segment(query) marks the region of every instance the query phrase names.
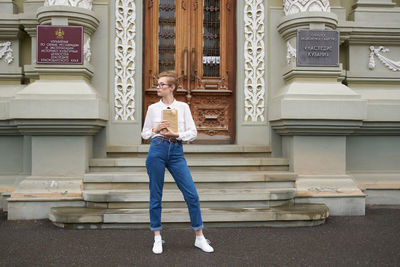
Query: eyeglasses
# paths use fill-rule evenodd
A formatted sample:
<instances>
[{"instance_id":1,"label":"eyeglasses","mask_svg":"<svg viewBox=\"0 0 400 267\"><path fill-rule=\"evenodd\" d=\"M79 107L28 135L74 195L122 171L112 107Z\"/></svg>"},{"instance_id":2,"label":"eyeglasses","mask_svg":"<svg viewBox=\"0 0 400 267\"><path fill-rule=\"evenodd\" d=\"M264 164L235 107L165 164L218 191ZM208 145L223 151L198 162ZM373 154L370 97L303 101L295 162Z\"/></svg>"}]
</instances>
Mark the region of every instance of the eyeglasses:
<instances>
[{"instance_id":1,"label":"eyeglasses","mask_svg":"<svg viewBox=\"0 0 400 267\"><path fill-rule=\"evenodd\" d=\"M170 84L160 83L155 86L158 88L160 87L161 89L161 87L170 86Z\"/></svg>"}]
</instances>

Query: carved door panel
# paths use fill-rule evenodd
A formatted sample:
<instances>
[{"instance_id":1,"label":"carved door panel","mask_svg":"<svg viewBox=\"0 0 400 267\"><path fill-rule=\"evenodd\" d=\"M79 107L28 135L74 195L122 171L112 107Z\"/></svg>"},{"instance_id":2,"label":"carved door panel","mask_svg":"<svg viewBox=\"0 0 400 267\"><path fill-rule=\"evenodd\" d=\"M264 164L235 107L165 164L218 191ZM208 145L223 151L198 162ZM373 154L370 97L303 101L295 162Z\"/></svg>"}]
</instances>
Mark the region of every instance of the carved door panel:
<instances>
[{"instance_id":1,"label":"carved door panel","mask_svg":"<svg viewBox=\"0 0 400 267\"><path fill-rule=\"evenodd\" d=\"M144 111L146 112L148 105L159 101L156 91L156 79L159 73L165 70L175 70L178 76L179 82L178 92L176 96L177 100L187 102L191 109L198 131L198 143L232 143L234 139L234 115L235 57L235 37L234 33L235 19L234 0L154 0L146 1L144 7L145 11L144 66Z\"/></svg>"}]
</instances>

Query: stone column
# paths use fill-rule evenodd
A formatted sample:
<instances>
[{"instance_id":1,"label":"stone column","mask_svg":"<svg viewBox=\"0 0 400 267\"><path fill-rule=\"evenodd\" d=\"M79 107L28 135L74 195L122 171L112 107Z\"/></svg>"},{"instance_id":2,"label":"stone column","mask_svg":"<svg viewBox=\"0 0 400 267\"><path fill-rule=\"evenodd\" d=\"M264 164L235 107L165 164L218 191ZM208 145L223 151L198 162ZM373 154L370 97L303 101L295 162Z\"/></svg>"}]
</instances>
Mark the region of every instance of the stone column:
<instances>
[{"instance_id":1,"label":"stone column","mask_svg":"<svg viewBox=\"0 0 400 267\"><path fill-rule=\"evenodd\" d=\"M93 135L105 126L108 116L108 110L107 103L99 95L91 83L91 79L94 74L90 61L90 37L96 30L99 24L99 20L91 9L92 0L72 1L65 1L45 0L43 6L37 9L36 16L38 24L45 25L83 26L84 30L85 57L83 65L40 65L33 62L31 70L32 78L37 72L38 78L16 94L15 99L10 102L10 116L15 120L17 127L22 134L32 136L31 156L32 160L32 174L21 182L9 200L9 219L26 219L47 218L49 207L60 206L83 205L82 196L82 180L84 173L88 171L89 160L92 155ZM31 26L28 31L32 37L36 36Z\"/></svg>"},{"instance_id":2,"label":"stone column","mask_svg":"<svg viewBox=\"0 0 400 267\"><path fill-rule=\"evenodd\" d=\"M317 30L336 29L338 22L337 16L330 12L330 5L328 0L311 0L307 1L291 0L284 0L284 15L277 29L287 44L288 51L286 60L287 66L283 73L285 84L279 91L278 95L272 97L269 112L269 119L274 130L282 136L283 152L284 156L289 158L291 170L299 175L296 183L298 192L296 199L296 203L323 202L328 206L332 215L363 215L365 208L365 197L353 181L351 176L346 174L346 135L359 127L366 115L366 102L356 93L342 83L343 75L342 67L296 67L296 29L313 29Z\"/></svg>"}]
</instances>

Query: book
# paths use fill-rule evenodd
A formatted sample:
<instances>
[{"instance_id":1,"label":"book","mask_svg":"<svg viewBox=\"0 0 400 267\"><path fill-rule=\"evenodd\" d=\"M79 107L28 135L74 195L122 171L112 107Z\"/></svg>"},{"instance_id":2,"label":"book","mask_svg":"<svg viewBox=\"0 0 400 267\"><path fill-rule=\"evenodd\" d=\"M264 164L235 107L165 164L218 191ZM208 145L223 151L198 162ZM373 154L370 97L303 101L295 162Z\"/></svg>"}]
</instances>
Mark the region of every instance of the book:
<instances>
[{"instance_id":1,"label":"book","mask_svg":"<svg viewBox=\"0 0 400 267\"><path fill-rule=\"evenodd\" d=\"M176 133L178 133L178 110L176 109L166 109L162 111L162 120L165 120L169 122L170 124L169 129L170 127L170 130ZM162 134L168 130L164 129L160 131L161 133Z\"/></svg>"}]
</instances>

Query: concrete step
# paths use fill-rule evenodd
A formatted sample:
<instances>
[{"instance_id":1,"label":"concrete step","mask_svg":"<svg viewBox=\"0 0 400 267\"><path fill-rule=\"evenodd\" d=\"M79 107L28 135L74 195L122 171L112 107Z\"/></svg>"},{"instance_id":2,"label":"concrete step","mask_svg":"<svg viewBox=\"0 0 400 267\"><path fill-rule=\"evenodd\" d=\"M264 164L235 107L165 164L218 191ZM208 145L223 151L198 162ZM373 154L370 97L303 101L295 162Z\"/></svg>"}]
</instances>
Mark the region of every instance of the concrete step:
<instances>
[{"instance_id":1,"label":"concrete step","mask_svg":"<svg viewBox=\"0 0 400 267\"><path fill-rule=\"evenodd\" d=\"M262 223L271 223L270 226L302 226L322 224L329 215L329 211L325 204L302 204L292 206L265 208L225 208L221 209L215 208L203 208L202 213L203 221L209 225L216 223L223 223L220 225L233 226L237 226L262 225ZM148 209L99 209L85 208L63 207L58 207L50 209L49 218L55 225L62 227L69 228L126 228L138 227L137 228L149 228L149 214ZM163 224L172 224L187 223L190 221L187 209L181 208L169 209L167 208L162 211Z\"/></svg>"},{"instance_id":2,"label":"concrete step","mask_svg":"<svg viewBox=\"0 0 400 267\"><path fill-rule=\"evenodd\" d=\"M251 157L194 157L192 158L187 158L187 163L191 171L209 170L239 171L237 170L258 171L287 171L289 163L287 159L281 158ZM145 164L145 158L139 157L134 158L97 158L91 159L89 164L90 168L90 172L101 172L142 171L146 171Z\"/></svg>"},{"instance_id":3,"label":"concrete step","mask_svg":"<svg viewBox=\"0 0 400 267\"><path fill-rule=\"evenodd\" d=\"M240 201L201 201L201 208L260 208L281 206L286 205L290 205L294 203L293 198L288 200L262 200ZM149 202L145 201L141 202L138 201L134 202L86 202L86 207L90 208L113 209L149 209ZM187 206L185 202L181 201L166 201L162 203L162 208L186 208Z\"/></svg>"},{"instance_id":4,"label":"concrete step","mask_svg":"<svg viewBox=\"0 0 400 267\"><path fill-rule=\"evenodd\" d=\"M245 189L197 189L201 202L210 201L250 201L255 200L259 201L262 200L286 200L293 199L296 194L296 189L292 188L279 189L259 188ZM87 190L83 191L83 197L85 201L94 202L147 202L149 199L149 190ZM163 201L167 202L172 201L184 201L182 193L178 190L174 189L163 189Z\"/></svg>"},{"instance_id":5,"label":"concrete step","mask_svg":"<svg viewBox=\"0 0 400 267\"><path fill-rule=\"evenodd\" d=\"M248 171L239 171L235 172L227 171L204 171L202 172L192 172L192 176L197 188L276 188L281 188L294 187L294 183L297 175L291 172L279 172L257 171L250 172ZM113 189L147 189L149 180L148 176L146 172L137 172L123 173L89 173L84 175L84 190ZM176 185L170 173L166 170L164 189L175 189Z\"/></svg>"},{"instance_id":6,"label":"concrete step","mask_svg":"<svg viewBox=\"0 0 400 267\"><path fill-rule=\"evenodd\" d=\"M202 145L184 144L183 149L186 157L190 157L194 155L211 156L219 155L229 157L245 156L249 157L256 156L271 157L271 146L247 145L227 145ZM150 146L151 145L145 144L141 145L123 146L111 146L107 148L107 157L146 157Z\"/></svg>"}]
</instances>

